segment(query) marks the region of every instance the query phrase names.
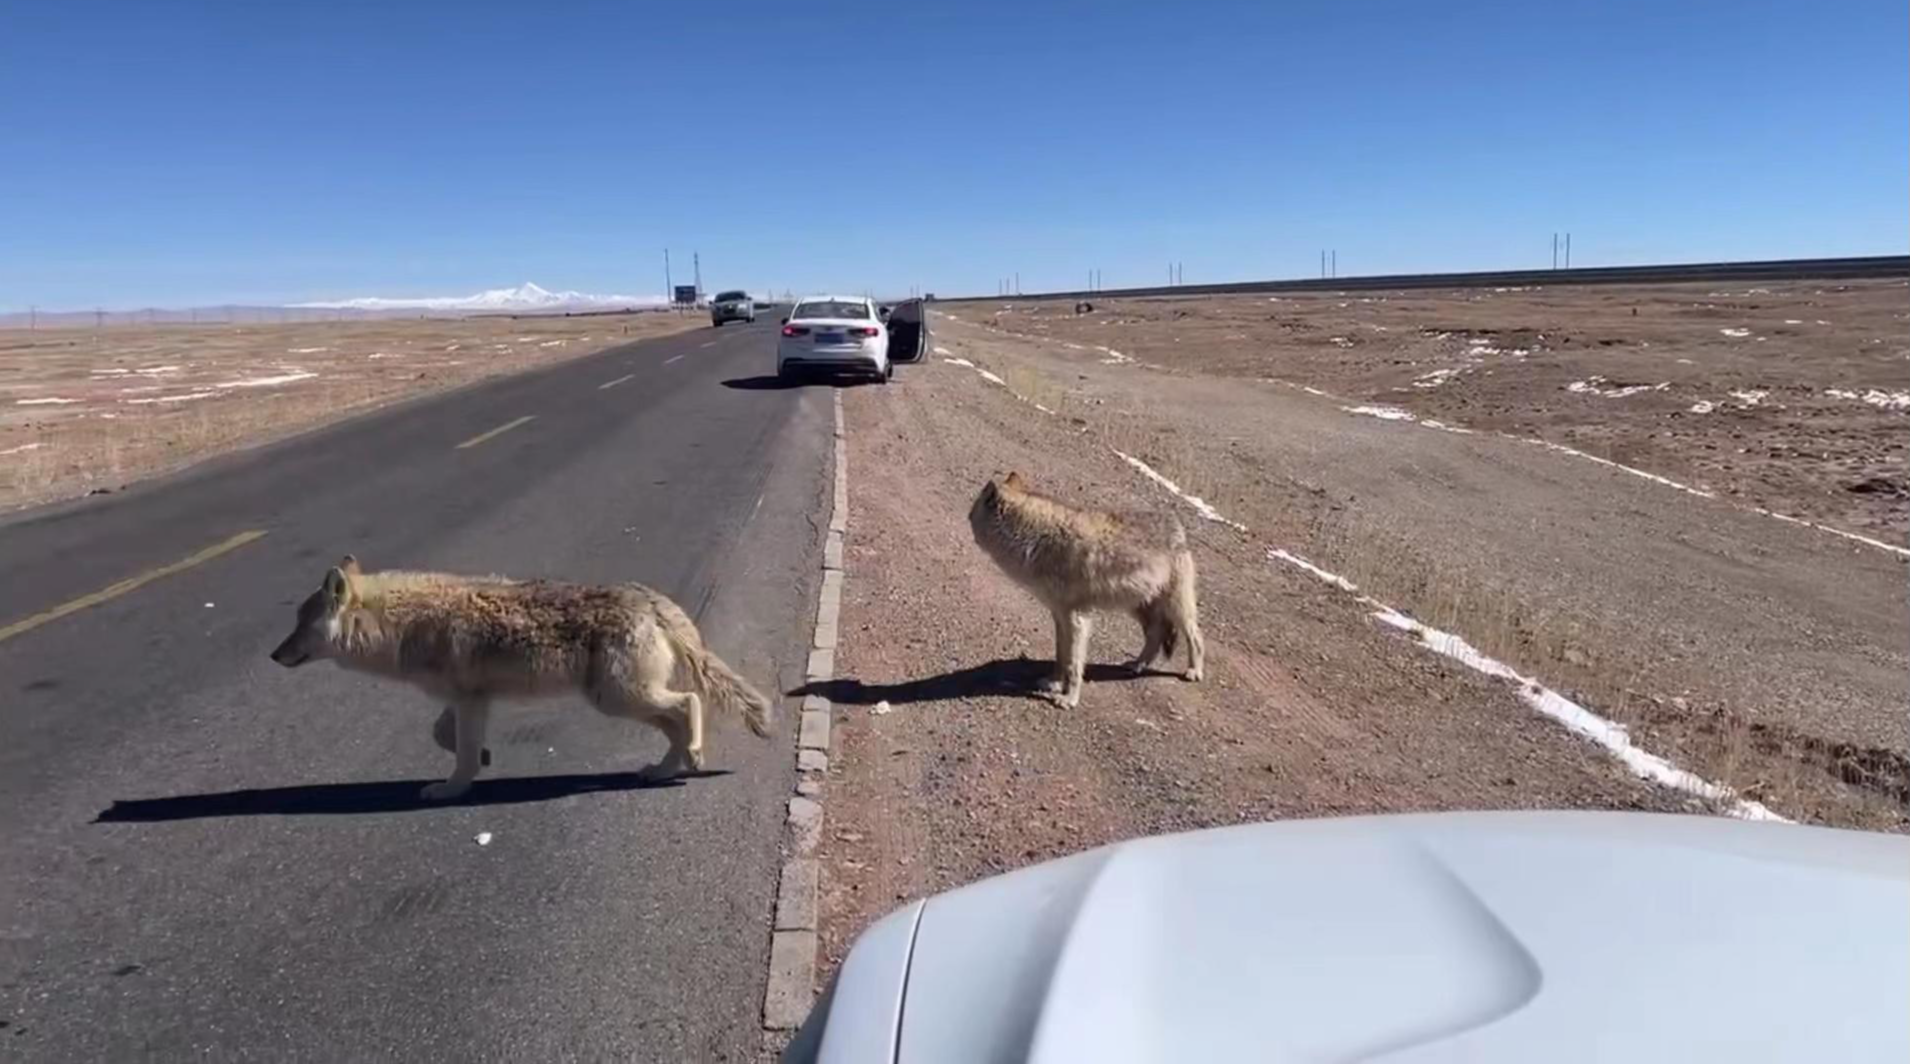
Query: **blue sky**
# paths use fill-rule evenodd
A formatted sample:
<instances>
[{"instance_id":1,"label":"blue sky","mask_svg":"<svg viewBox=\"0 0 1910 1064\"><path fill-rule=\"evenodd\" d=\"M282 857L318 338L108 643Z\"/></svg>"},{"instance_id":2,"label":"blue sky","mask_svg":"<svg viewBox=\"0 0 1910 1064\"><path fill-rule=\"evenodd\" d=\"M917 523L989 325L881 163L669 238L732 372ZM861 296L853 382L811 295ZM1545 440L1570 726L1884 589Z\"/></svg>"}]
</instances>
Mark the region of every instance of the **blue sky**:
<instances>
[{"instance_id":1,"label":"blue sky","mask_svg":"<svg viewBox=\"0 0 1910 1064\"><path fill-rule=\"evenodd\" d=\"M1575 264L1905 252L1910 232L1910 11L1903 2L1685 2L1098 4L693 4L54 2L9 3L0 42L0 309L120 307L460 293L521 282L624 294L661 292L663 247L684 264L700 250L706 287L992 292L997 279L1019 271L1024 289L1081 285L1096 266L1108 285L1160 282L1175 259L1189 282L1314 274L1320 248L1337 248L1341 273L1547 266L1553 230L1574 232Z\"/></svg>"}]
</instances>

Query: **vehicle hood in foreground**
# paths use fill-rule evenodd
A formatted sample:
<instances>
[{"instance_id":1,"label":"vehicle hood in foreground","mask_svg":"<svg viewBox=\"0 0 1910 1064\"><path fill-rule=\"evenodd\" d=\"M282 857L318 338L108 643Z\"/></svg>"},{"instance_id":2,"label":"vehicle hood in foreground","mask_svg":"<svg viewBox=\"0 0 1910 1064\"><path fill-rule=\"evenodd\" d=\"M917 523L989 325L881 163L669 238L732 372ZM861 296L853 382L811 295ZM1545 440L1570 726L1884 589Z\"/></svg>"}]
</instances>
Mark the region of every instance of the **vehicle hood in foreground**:
<instances>
[{"instance_id":1,"label":"vehicle hood in foreground","mask_svg":"<svg viewBox=\"0 0 1910 1064\"><path fill-rule=\"evenodd\" d=\"M862 936L813 1018L823 1062L1135 1061L1438 1060L1910 1060L1910 840L1893 836L1693 817L1584 813L1509 813L1370 817L1258 825L1139 840L1024 869L921 901L886 918Z\"/></svg>"}]
</instances>

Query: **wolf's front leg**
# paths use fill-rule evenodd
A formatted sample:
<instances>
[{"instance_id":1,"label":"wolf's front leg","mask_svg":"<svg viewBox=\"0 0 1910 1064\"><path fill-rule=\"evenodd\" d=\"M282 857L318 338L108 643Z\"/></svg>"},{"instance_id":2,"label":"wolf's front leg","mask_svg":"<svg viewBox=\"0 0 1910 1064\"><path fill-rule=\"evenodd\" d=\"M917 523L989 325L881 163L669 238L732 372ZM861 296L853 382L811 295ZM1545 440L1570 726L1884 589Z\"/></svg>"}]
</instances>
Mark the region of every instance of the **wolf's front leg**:
<instances>
[{"instance_id":1,"label":"wolf's front leg","mask_svg":"<svg viewBox=\"0 0 1910 1064\"><path fill-rule=\"evenodd\" d=\"M481 768L489 706L482 700L461 701L454 706L456 721L455 727L456 763L453 773L447 780L429 785L422 789L421 797L429 802L455 799L465 794Z\"/></svg>"},{"instance_id":2,"label":"wolf's front leg","mask_svg":"<svg viewBox=\"0 0 1910 1064\"><path fill-rule=\"evenodd\" d=\"M1048 695L1057 695L1065 690L1069 673L1068 657L1072 640L1072 630L1069 611L1056 609L1053 613L1055 648L1054 666L1051 675L1038 683L1038 691Z\"/></svg>"},{"instance_id":3,"label":"wolf's front leg","mask_svg":"<svg viewBox=\"0 0 1910 1064\"><path fill-rule=\"evenodd\" d=\"M455 706L446 705L434 723L432 732L434 742L447 752L456 752L457 719ZM491 752L486 748L481 752L480 763L482 767L488 767L492 764Z\"/></svg>"}]
</instances>

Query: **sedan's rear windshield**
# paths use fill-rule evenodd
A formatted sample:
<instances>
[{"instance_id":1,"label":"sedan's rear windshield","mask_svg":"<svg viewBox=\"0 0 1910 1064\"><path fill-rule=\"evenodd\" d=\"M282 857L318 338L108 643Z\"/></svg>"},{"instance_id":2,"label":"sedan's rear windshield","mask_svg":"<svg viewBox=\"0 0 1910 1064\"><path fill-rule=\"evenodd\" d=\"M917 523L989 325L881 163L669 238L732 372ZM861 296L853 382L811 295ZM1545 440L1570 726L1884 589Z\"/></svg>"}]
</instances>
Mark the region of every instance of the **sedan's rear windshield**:
<instances>
[{"instance_id":1,"label":"sedan's rear windshield","mask_svg":"<svg viewBox=\"0 0 1910 1064\"><path fill-rule=\"evenodd\" d=\"M868 306L864 303L837 301L813 301L799 304L791 317L798 319L852 319L865 320L870 317Z\"/></svg>"},{"instance_id":2,"label":"sedan's rear windshield","mask_svg":"<svg viewBox=\"0 0 1910 1064\"><path fill-rule=\"evenodd\" d=\"M720 292L716 297L716 301L720 302L743 301L749 299L748 293L739 291Z\"/></svg>"}]
</instances>

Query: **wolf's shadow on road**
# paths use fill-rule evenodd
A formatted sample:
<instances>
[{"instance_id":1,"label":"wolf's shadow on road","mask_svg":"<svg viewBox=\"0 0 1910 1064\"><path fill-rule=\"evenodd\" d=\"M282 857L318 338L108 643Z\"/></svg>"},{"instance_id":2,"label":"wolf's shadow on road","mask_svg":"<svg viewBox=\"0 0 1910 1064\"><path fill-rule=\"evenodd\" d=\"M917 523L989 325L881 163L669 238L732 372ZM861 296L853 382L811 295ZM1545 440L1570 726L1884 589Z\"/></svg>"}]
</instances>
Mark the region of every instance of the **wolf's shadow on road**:
<instances>
[{"instance_id":1,"label":"wolf's shadow on road","mask_svg":"<svg viewBox=\"0 0 1910 1064\"><path fill-rule=\"evenodd\" d=\"M841 705L869 705L885 701L895 705L919 702L989 696L1046 700L1037 685L1053 673L1053 662L1046 660L1017 658L1001 659L929 677L888 684L869 684L853 678L813 681L787 693L793 696L819 695ZM1164 673L1148 671L1137 674L1123 666L1112 664L1089 664L1084 671L1084 681L1091 683L1131 680Z\"/></svg>"},{"instance_id":2,"label":"wolf's shadow on road","mask_svg":"<svg viewBox=\"0 0 1910 1064\"><path fill-rule=\"evenodd\" d=\"M636 771L479 779L462 798L448 802L429 802L418 797L422 787L436 780L423 779L323 784L228 791L147 799L119 800L98 814L93 823L148 823L195 819L268 815L298 816L409 812L454 807L520 804L593 793L629 791L683 786L687 780L729 775L725 770L705 770L662 781L649 781Z\"/></svg>"}]
</instances>

